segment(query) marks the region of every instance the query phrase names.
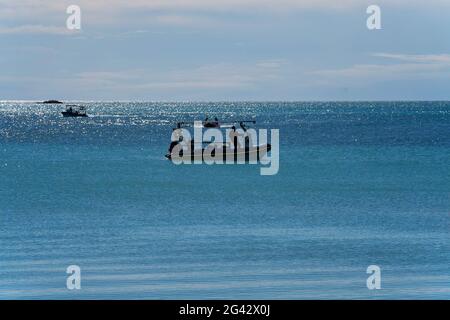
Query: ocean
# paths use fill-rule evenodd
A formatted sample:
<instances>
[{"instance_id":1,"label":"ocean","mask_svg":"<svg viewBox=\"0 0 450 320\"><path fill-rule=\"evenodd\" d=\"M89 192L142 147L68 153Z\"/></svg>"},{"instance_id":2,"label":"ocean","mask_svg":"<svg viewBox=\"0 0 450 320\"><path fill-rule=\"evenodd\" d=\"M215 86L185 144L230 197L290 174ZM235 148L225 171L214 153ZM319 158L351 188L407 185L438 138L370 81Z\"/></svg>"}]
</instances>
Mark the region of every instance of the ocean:
<instances>
[{"instance_id":1,"label":"ocean","mask_svg":"<svg viewBox=\"0 0 450 320\"><path fill-rule=\"evenodd\" d=\"M233 102L202 103L86 102L90 118L62 118L62 105L45 105L28 102L0 102L0 299L450 299L450 102ZM278 175L261 176L259 165L175 165L165 158L173 126L178 121L202 120L206 114L227 121L256 120L255 128L280 129L280 162ZM367 282L369 265L378 265L381 271L381 289L368 290ZM69 290L66 285L70 264L81 268L81 289Z\"/></svg>"}]
</instances>

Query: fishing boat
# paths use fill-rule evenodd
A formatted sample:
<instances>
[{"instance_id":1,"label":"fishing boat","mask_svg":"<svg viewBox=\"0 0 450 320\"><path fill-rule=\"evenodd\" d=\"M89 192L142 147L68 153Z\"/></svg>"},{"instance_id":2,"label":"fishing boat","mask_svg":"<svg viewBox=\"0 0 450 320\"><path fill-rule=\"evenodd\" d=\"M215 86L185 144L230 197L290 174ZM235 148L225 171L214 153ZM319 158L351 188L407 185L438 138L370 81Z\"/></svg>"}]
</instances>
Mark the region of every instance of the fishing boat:
<instances>
[{"instance_id":1,"label":"fishing boat","mask_svg":"<svg viewBox=\"0 0 450 320\"><path fill-rule=\"evenodd\" d=\"M239 125L245 134L237 134L232 143L219 141L211 142L202 141L200 148L199 143L195 144L196 139L188 141L184 141L183 136L179 134L178 138L171 142L168 152L165 156L168 160L179 159L189 159L192 161L198 160L202 161L213 160L221 160L225 162L230 161L243 161L247 162L253 160L258 161L271 150L271 144L264 144L256 146L252 145L250 137L247 131L248 129L245 123L255 123L255 121L238 121ZM208 125L207 121L197 122L192 123L188 122L178 122L176 127L172 130L181 130L182 128L191 126L195 128L197 124L205 128L230 128L235 132L237 123L222 124L215 118L214 122L217 123L217 126ZM240 146L236 136L244 136L244 146Z\"/></svg>"},{"instance_id":2,"label":"fishing boat","mask_svg":"<svg viewBox=\"0 0 450 320\"><path fill-rule=\"evenodd\" d=\"M86 110L86 107L82 106L74 105L66 105L66 110L62 112L62 115L65 117L88 117Z\"/></svg>"}]
</instances>

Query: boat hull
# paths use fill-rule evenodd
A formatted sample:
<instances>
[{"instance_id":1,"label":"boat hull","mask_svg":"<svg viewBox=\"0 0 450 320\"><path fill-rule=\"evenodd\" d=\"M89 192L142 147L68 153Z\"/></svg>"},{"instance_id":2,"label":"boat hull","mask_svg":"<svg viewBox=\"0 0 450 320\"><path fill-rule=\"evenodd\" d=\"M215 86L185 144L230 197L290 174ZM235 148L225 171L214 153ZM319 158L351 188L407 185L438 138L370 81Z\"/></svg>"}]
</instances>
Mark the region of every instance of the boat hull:
<instances>
[{"instance_id":1,"label":"boat hull","mask_svg":"<svg viewBox=\"0 0 450 320\"><path fill-rule=\"evenodd\" d=\"M63 111L65 112L62 112L63 117L89 117L85 114L78 114L67 112Z\"/></svg>"},{"instance_id":2,"label":"boat hull","mask_svg":"<svg viewBox=\"0 0 450 320\"><path fill-rule=\"evenodd\" d=\"M181 154L179 159L190 159L191 161L198 160L204 161L207 160L211 160L234 161L234 162L241 161L249 162L251 160L256 160L258 161L271 150L271 144L266 144L257 147L249 148L243 148L235 150L233 149L224 149L216 148L214 152L210 152L208 149L205 155L205 149L197 150L193 153L187 154L185 155ZM171 161L174 157L174 153L169 153L164 156Z\"/></svg>"}]
</instances>

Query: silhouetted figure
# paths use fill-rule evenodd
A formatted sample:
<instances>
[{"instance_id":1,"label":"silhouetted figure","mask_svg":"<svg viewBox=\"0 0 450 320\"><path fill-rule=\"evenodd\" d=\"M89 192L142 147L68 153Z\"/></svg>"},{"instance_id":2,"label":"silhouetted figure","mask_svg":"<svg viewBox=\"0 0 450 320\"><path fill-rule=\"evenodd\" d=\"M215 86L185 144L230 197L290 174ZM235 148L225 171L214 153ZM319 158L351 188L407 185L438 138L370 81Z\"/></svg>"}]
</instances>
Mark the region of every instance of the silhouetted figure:
<instances>
[{"instance_id":1,"label":"silhouetted figure","mask_svg":"<svg viewBox=\"0 0 450 320\"><path fill-rule=\"evenodd\" d=\"M231 142L236 150L240 148L241 147L239 143L238 138L238 137L243 135L236 131L236 127L234 126L232 126L232 131L230 131L229 136Z\"/></svg>"}]
</instances>

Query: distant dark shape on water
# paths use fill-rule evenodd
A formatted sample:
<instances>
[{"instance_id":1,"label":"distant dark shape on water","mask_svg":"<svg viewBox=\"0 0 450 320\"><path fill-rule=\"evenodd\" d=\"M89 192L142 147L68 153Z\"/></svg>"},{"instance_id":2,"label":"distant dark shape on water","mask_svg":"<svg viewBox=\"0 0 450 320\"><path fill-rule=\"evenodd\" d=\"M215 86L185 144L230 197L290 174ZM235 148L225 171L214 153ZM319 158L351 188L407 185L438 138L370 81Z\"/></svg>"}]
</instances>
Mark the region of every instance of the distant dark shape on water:
<instances>
[{"instance_id":1,"label":"distant dark shape on water","mask_svg":"<svg viewBox=\"0 0 450 320\"><path fill-rule=\"evenodd\" d=\"M88 117L86 110L86 107L82 106L74 105L66 105L66 110L62 112L62 115L65 117Z\"/></svg>"},{"instance_id":2,"label":"distant dark shape on water","mask_svg":"<svg viewBox=\"0 0 450 320\"><path fill-rule=\"evenodd\" d=\"M42 102L44 104L62 104L63 102L56 100L47 100Z\"/></svg>"}]
</instances>

